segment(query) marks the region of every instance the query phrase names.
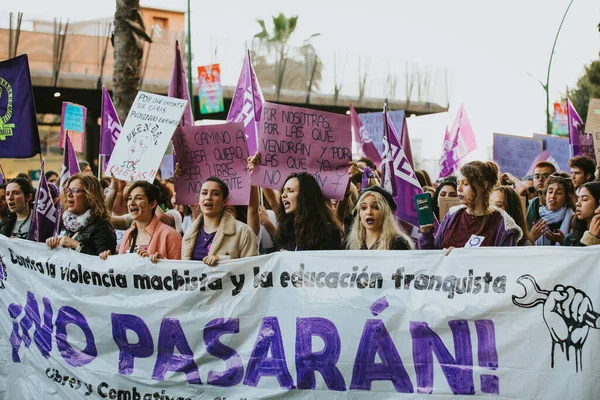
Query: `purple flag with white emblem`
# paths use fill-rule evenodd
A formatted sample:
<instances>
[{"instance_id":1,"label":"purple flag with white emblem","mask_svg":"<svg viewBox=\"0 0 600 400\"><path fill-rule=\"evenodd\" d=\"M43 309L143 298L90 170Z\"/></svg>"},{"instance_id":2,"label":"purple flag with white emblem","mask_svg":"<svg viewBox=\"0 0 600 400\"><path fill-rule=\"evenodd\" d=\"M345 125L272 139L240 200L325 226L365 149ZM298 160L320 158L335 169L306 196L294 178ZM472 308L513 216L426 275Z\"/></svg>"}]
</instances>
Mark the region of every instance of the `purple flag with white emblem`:
<instances>
[{"instance_id":1,"label":"purple flag with white emblem","mask_svg":"<svg viewBox=\"0 0 600 400\"><path fill-rule=\"evenodd\" d=\"M396 213L395 214L397 218L415 227L419 227L418 216L414 196L423 192L409 160L401 146L400 141L392 122L387 114L387 108L384 108L384 129L382 145L383 149L382 154L383 188L392 194L397 205Z\"/></svg>"},{"instance_id":2,"label":"purple flag with white emblem","mask_svg":"<svg viewBox=\"0 0 600 400\"><path fill-rule=\"evenodd\" d=\"M57 226L60 222L58 213L53 200L53 194L50 190L45 177L44 168L44 161L42 161L40 175L40 180L38 190L37 188L28 236L28 240L39 242L44 242L55 234Z\"/></svg>"},{"instance_id":3,"label":"purple flag with white emblem","mask_svg":"<svg viewBox=\"0 0 600 400\"><path fill-rule=\"evenodd\" d=\"M78 162L75 151L72 144L67 131L66 135L65 146L63 150L63 157L61 173L60 178L60 189L62 189L69 177L75 174L80 172Z\"/></svg>"},{"instance_id":4,"label":"purple flag with white emblem","mask_svg":"<svg viewBox=\"0 0 600 400\"><path fill-rule=\"evenodd\" d=\"M357 114L353 106L350 104L351 129L353 133L357 145L361 146L361 151L364 156L370 158L378 167L381 163L381 157L374 144L368 132L364 127Z\"/></svg>"},{"instance_id":5,"label":"purple flag with white emblem","mask_svg":"<svg viewBox=\"0 0 600 400\"><path fill-rule=\"evenodd\" d=\"M116 142L120 134L122 127L110 96L107 89L103 86L102 91L101 118L100 137L100 150L99 154L105 156L104 161L104 169L106 169Z\"/></svg>"},{"instance_id":6,"label":"purple flag with white emblem","mask_svg":"<svg viewBox=\"0 0 600 400\"><path fill-rule=\"evenodd\" d=\"M33 92L27 54L0 62L0 158L29 158L40 152L40 143Z\"/></svg>"},{"instance_id":7,"label":"purple flag with white emblem","mask_svg":"<svg viewBox=\"0 0 600 400\"><path fill-rule=\"evenodd\" d=\"M589 135L584 132L584 125L582 120L578 114L570 99L567 99L567 114L570 150L570 157L572 157L584 155L589 157L596 161L593 139L592 135Z\"/></svg>"},{"instance_id":8,"label":"purple flag with white emblem","mask_svg":"<svg viewBox=\"0 0 600 400\"><path fill-rule=\"evenodd\" d=\"M260 122L260 116L264 99L250 59L249 51L245 57L242 69L227 118L227 122L243 122L250 156L254 155L257 150L258 123Z\"/></svg>"}]
</instances>

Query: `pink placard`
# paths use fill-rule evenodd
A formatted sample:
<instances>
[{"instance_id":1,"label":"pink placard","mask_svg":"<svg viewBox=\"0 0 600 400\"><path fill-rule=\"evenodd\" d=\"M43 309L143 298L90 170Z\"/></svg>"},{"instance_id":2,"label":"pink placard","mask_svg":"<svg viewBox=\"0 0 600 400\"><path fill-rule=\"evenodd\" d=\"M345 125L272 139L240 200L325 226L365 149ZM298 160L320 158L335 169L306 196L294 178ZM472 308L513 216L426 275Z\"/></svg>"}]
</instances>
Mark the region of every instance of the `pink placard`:
<instances>
[{"instance_id":1,"label":"pink placard","mask_svg":"<svg viewBox=\"0 0 600 400\"><path fill-rule=\"evenodd\" d=\"M197 205L202 183L211 176L219 177L228 185L230 192L228 204L233 205L248 205L250 192L250 178L247 167L248 150L243 122L213 125L193 126L178 128L173 137L173 144L181 170L181 174L175 178L175 188L178 205Z\"/></svg>"},{"instance_id":2,"label":"pink placard","mask_svg":"<svg viewBox=\"0 0 600 400\"><path fill-rule=\"evenodd\" d=\"M314 176L326 197L330 199L342 199L349 179L347 172L351 158L351 125L350 116L265 102L262 109L259 131L258 150L261 156L260 165L256 166L251 177L252 185L280 190L288 175L295 172L308 172Z\"/></svg>"}]
</instances>

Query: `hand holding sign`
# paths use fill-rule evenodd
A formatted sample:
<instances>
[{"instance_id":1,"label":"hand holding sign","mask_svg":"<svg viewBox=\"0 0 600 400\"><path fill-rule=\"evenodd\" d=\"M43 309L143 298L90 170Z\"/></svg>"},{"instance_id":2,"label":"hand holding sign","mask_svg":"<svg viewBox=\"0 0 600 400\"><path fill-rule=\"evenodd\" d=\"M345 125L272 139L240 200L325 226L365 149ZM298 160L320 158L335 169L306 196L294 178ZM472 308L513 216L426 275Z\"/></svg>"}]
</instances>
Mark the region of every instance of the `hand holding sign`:
<instances>
[{"instance_id":1,"label":"hand holding sign","mask_svg":"<svg viewBox=\"0 0 600 400\"><path fill-rule=\"evenodd\" d=\"M260 162L253 171L251 181L252 185L279 190L286 176L295 172L308 172L314 176L326 197L332 199L343 199L349 177L347 173L348 164L351 160L351 139L350 120L348 116L296 107L292 107L265 102L263 106L259 132L258 150L261 156Z\"/></svg>"}]
</instances>

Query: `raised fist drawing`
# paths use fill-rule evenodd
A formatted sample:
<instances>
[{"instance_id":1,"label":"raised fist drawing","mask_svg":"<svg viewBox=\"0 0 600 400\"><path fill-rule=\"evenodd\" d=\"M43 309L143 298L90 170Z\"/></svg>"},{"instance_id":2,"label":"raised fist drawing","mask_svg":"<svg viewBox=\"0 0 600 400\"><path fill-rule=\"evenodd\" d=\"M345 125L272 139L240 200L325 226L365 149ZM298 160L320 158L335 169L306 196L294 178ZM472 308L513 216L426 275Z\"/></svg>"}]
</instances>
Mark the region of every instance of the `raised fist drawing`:
<instances>
[{"instance_id":1,"label":"raised fist drawing","mask_svg":"<svg viewBox=\"0 0 600 400\"><path fill-rule=\"evenodd\" d=\"M582 361L581 352L588 335L590 327L600 329L600 315L594 311L590 298L582 291L571 286L556 285L553 291L542 290L532 276L524 275L517 279L517 283L521 284L525 290L525 294L521 297L513 295L513 304L523 308L532 308L540 304L543 304L543 317L549 331L552 341L551 364L554 368L555 352L557 344L568 360L570 359L569 351L572 347L575 351L577 373L582 367Z\"/></svg>"}]
</instances>

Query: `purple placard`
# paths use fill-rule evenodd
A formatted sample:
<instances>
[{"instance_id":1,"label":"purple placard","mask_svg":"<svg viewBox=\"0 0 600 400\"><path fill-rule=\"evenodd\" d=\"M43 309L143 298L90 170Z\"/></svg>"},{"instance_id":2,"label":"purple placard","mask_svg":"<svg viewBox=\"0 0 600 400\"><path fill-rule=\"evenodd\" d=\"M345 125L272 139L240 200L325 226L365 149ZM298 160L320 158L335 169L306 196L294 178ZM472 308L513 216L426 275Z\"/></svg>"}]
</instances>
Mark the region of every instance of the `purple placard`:
<instances>
[{"instance_id":1,"label":"purple placard","mask_svg":"<svg viewBox=\"0 0 600 400\"><path fill-rule=\"evenodd\" d=\"M308 172L314 176L326 197L330 199L342 199L349 179L347 172L351 158L351 125L350 116L265 102L263 106L259 129L259 137L258 150L261 156L261 163L254 168L251 179L252 185L280 190L288 175L295 172Z\"/></svg>"},{"instance_id":2,"label":"purple placard","mask_svg":"<svg viewBox=\"0 0 600 400\"><path fill-rule=\"evenodd\" d=\"M211 176L217 176L227 184L230 190L228 205L248 205L250 192L250 179L247 167L248 151L243 122L212 125L190 126L177 129L173 137L174 147L181 170L180 176L175 178L175 190L177 194L177 203L181 205L197 205L202 183Z\"/></svg>"}]
</instances>

